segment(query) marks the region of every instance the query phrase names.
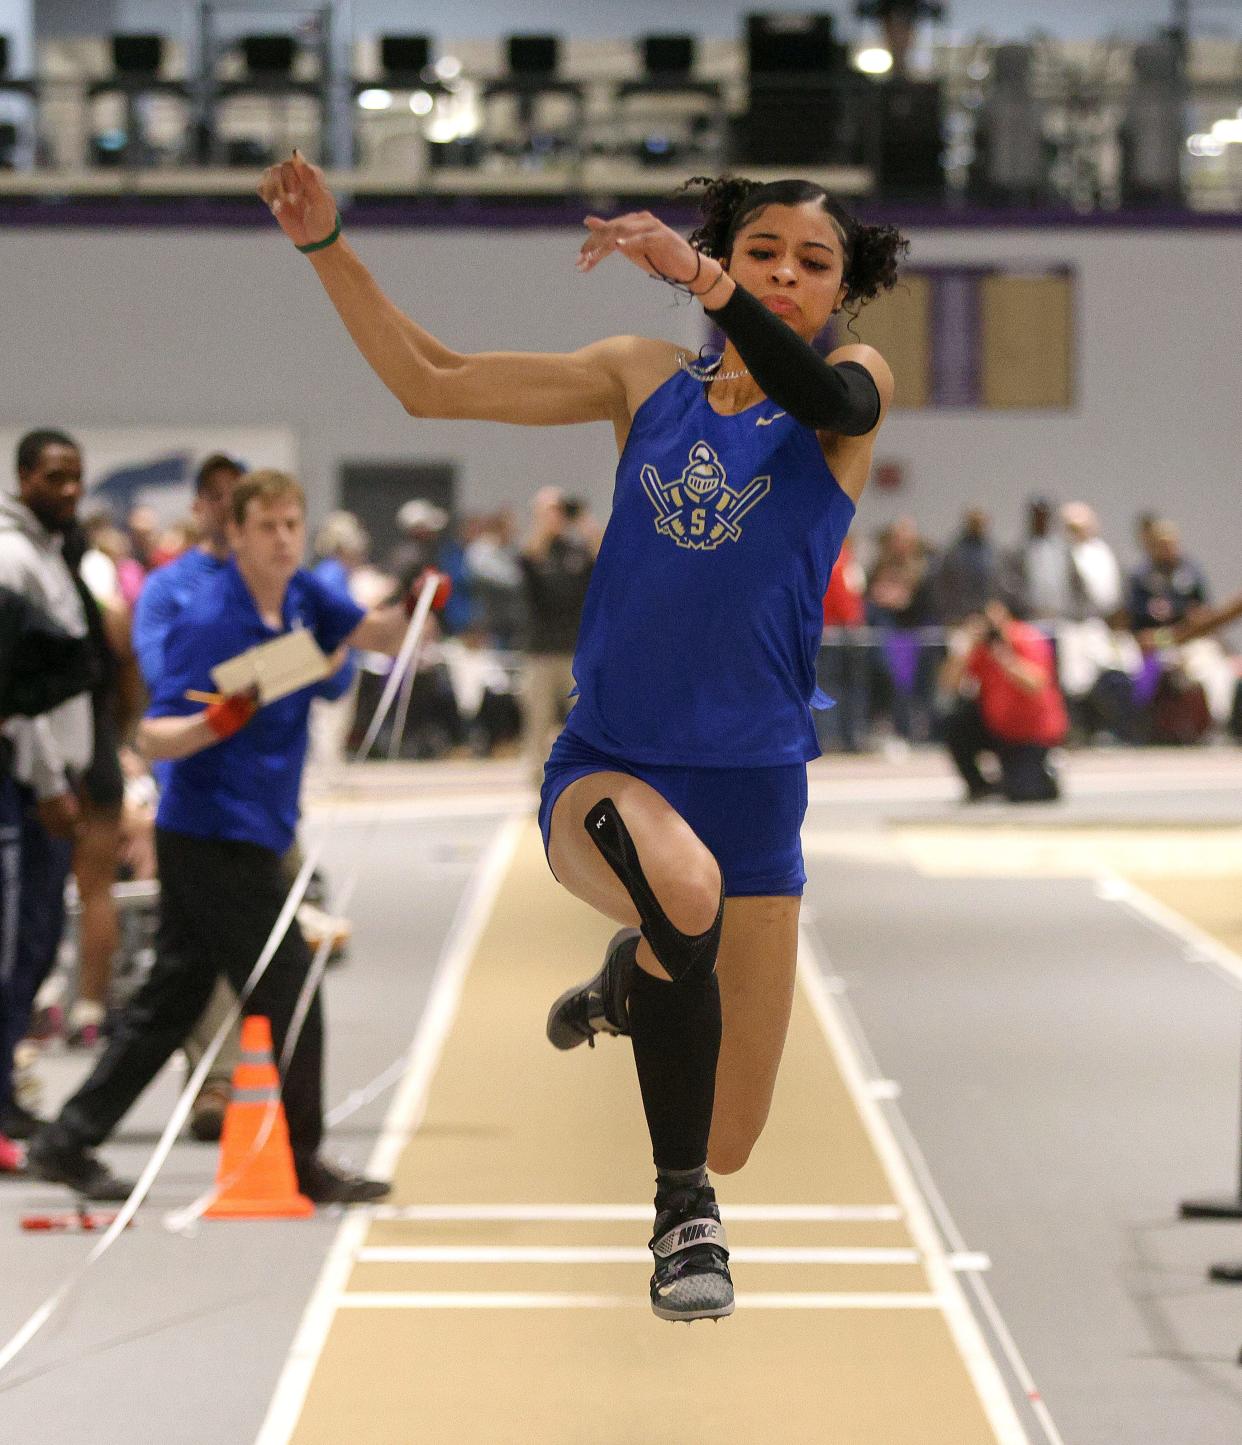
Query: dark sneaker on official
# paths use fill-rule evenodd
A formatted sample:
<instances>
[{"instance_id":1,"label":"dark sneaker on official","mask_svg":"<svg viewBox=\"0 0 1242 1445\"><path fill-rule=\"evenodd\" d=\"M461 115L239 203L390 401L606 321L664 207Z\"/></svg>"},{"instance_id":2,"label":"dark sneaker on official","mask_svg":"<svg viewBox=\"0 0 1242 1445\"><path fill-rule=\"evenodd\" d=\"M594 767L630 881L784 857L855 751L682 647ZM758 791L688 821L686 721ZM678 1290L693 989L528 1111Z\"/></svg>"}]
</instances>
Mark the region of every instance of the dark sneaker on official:
<instances>
[{"instance_id":1,"label":"dark sneaker on official","mask_svg":"<svg viewBox=\"0 0 1242 1445\"><path fill-rule=\"evenodd\" d=\"M296 1167L298 1185L301 1193L317 1205L341 1204L346 1205L374 1203L387 1197L391 1191L391 1183L351 1174L317 1155L310 1160L298 1161Z\"/></svg>"},{"instance_id":2,"label":"dark sneaker on official","mask_svg":"<svg viewBox=\"0 0 1242 1445\"><path fill-rule=\"evenodd\" d=\"M50 1125L34 1137L27 1150L26 1167L29 1176L65 1185L84 1198L97 1202L122 1202L132 1193L133 1184L117 1177L86 1148L58 1139L55 1125Z\"/></svg>"},{"instance_id":3,"label":"dark sneaker on official","mask_svg":"<svg viewBox=\"0 0 1242 1445\"><path fill-rule=\"evenodd\" d=\"M636 968L636 951L641 932L635 928L626 928L619 931L609 943L604 964L600 972L587 982L569 989L556 1000L547 1017L547 1038L559 1050L570 1050L585 1041L593 1048L596 1034L605 1033L617 1036L629 1036L627 1001Z\"/></svg>"},{"instance_id":4,"label":"dark sneaker on official","mask_svg":"<svg viewBox=\"0 0 1242 1445\"><path fill-rule=\"evenodd\" d=\"M652 1310L658 1318L674 1321L721 1318L734 1313L734 1290L729 1270L727 1242L713 1188L706 1186L678 1191L657 1198L657 1214L650 1246L656 1261L650 1287Z\"/></svg>"},{"instance_id":5,"label":"dark sneaker on official","mask_svg":"<svg viewBox=\"0 0 1242 1445\"><path fill-rule=\"evenodd\" d=\"M0 1132L17 1141L31 1140L44 1127L45 1121L13 1099L0 1112Z\"/></svg>"}]
</instances>

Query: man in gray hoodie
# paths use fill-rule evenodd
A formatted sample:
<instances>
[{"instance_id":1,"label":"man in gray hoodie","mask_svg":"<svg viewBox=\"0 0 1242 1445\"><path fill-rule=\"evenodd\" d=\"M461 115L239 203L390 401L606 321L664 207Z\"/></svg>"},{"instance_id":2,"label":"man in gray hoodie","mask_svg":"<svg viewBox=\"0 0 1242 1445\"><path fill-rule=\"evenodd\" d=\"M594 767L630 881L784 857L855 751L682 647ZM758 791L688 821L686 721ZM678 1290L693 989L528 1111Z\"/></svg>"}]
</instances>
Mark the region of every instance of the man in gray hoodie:
<instances>
[{"instance_id":1,"label":"man in gray hoodie","mask_svg":"<svg viewBox=\"0 0 1242 1445\"><path fill-rule=\"evenodd\" d=\"M92 761L93 735L90 696L79 693L38 718L12 718L2 730L11 748L13 777L16 783L19 916L13 950L6 950L4 1027L0 1045L0 1133L19 1139L29 1137L39 1122L18 1104L11 1093L12 1051L26 1030L35 994L54 963L64 927L64 896L78 811L74 782ZM0 582L42 609L72 637L85 637L88 627L80 598L61 550L63 532L73 522L82 492L82 460L79 446L61 431L39 430L22 437L16 455L17 495L0 495Z\"/></svg>"}]
</instances>

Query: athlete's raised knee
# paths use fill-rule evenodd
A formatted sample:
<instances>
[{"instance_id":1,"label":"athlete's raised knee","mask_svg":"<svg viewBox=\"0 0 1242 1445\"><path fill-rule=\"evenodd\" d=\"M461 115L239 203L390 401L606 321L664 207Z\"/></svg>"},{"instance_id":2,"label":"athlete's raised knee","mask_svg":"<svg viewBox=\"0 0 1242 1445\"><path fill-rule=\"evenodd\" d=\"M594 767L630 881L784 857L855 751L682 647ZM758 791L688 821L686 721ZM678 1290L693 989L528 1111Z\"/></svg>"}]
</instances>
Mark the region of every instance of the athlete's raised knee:
<instances>
[{"instance_id":1,"label":"athlete's raised knee","mask_svg":"<svg viewBox=\"0 0 1242 1445\"><path fill-rule=\"evenodd\" d=\"M668 918L679 931L693 935L702 934L712 928L720 907L721 891L721 880L719 871L710 855L705 855L697 865L665 885L661 890L663 904Z\"/></svg>"},{"instance_id":2,"label":"athlete's raised knee","mask_svg":"<svg viewBox=\"0 0 1242 1445\"><path fill-rule=\"evenodd\" d=\"M748 1161L754 1143L754 1139L736 1139L719 1142L713 1141L709 1144L707 1165L710 1172L715 1175L724 1175L736 1173L742 1169Z\"/></svg>"},{"instance_id":3,"label":"athlete's raised knee","mask_svg":"<svg viewBox=\"0 0 1242 1445\"><path fill-rule=\"evenodd\" d=\"M722 926L724 906L723 888L718 868L709 854L703 854L670 888L675 897L659 898L643 872L635 843L614 801L605 797L587 813L583 823L594 844L627 891L639 912L642 933L656 958L674 983L694 980L707 981L714 973Z\"/></svg>"}]
</instances>

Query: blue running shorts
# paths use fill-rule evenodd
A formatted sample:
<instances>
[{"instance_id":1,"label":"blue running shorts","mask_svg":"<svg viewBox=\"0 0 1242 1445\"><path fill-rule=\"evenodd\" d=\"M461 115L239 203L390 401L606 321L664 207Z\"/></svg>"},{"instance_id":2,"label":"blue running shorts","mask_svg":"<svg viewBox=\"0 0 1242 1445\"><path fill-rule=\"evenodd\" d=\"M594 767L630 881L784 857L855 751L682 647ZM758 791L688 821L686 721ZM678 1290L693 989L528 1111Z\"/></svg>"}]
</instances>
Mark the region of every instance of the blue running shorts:
<instances>
[{"instance_id":1,"label":"blue running shorts","mask_svg":"<svg viewBox=\"0 0 1242 1445\"><path fill-rule=\"evenodd\" d=\"M715 858L721 870L726 896L801 896L806 880L799 834L808 802L805 764L738 769L635 764L603 753L566 730L559 734L546 764L540 798L539 823L547 854L552 813L557 800L566 787L583 776L600 771L619 772L638 778L656 790L682 817Z\"/></svg>"}]
</instances>

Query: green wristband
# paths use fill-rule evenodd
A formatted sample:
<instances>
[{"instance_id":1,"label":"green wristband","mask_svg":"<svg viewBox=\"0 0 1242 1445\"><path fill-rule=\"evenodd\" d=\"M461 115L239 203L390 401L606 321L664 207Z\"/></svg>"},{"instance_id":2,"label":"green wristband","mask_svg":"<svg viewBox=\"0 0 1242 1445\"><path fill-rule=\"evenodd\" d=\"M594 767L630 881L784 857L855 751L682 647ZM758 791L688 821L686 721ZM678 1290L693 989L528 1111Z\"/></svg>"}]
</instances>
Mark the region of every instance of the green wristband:
<instances>
[{"instance_id":1,"label":"green wristband","mask_svg":"<svg viewBox=\"0 0 1242 1445\"><path fill-rule=\"evenodd\" d=\"M339 211L336 216L334 227L329 235L322 240L295 246L298 251L305 254L321 250L333 244L341 235L342 223Z\"/></svg>"}]
</instances>

